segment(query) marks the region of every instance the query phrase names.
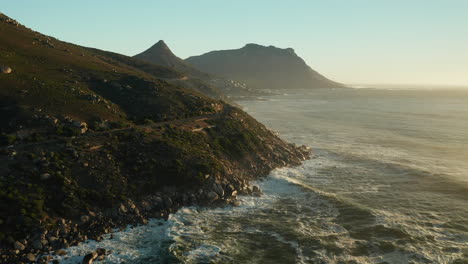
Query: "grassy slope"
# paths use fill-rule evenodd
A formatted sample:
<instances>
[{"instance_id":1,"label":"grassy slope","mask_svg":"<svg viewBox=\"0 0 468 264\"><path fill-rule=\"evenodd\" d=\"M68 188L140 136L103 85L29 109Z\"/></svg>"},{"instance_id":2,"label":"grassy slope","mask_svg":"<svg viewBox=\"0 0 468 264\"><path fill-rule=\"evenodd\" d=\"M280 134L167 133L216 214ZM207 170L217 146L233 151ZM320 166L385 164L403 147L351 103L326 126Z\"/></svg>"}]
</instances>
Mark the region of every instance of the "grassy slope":
<instances>
[{"instance_id":1,"label":"grassy slope","mask_svg":"<svg viewBox=\"0 0 468 264\"><path fill-rule=\"evenodd\" d=\"M86 48L62 42L57 40L29 30L21 26L16 26L6 23L0 23L0 63L8 65L13 68L13 74L0 74L0 100L4 110L19 111L13 115L9 112L1 117L1 122L6 125L21 112L26 117L31 115L34 108L42 109L43 113L68 115L73 118L89 122L98 119L118 120L122 121L128 118L133 119L140 119L146 116L154 117L155 121L159 121L156 116L170 118L177 118L180 114L195 113L194 109L202 109L212 103L209 99L194 93L167 83L157 78L172 78L180 76L180 73L170 69L140 62L134 59L120 55ZM98 104L92 103L85 99L87 95L97 95L111 100L111 108L107 108L105 104ZM128 97L133 98L132 104L140 106L137 110L128 105L122 104L120 99L126 100ZM128 86L134 89L124 89Z\"/></svg>"}]
</instances>

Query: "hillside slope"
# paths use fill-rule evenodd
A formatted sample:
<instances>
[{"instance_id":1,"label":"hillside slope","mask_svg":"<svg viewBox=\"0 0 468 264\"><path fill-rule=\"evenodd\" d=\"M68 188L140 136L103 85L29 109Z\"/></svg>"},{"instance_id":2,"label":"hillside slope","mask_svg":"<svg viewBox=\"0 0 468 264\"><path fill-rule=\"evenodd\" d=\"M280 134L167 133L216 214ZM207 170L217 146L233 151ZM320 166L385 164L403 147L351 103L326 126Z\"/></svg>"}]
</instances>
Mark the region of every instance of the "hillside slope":
<instances>
[{"instance_id":1,"label":"hillside slope","mask_svg":"<svg viewBox=\"0 0 468 264\"><path fill-rule=\"evenodd\" d=\"M0 13L0 64L12 69L0 75L0 208L0 263L15 263L36 260L39 255L89 239L98 239L113 228L138 223L145 223L148 217L166 217L183 205L217 203L222 204L235 203L237 193L253 193L247 181L267 174L272 168L299 163L308 156L308 151L286 143L243 111L193 91L169 83L164 80L181 78L180 72L117 54L73 45L35 32Z\"/></svg>"},{"instance_id":2,"label":"hillside slope","mask_svg":"<svg viewBox=\"0 0 468 264\"><path fill-rule=\"evenodd\" d=\"M281 90L315 88L332 88L345 87L342 84L329 80L308 66L303 59L298 56L292 48L282 49L271 46L263 46L255 44L248 44L240 49L214 51L198 56L189 57L185 61L201 70L206 72L242 81L257 89Z\"/></svg>"}]
</instances>

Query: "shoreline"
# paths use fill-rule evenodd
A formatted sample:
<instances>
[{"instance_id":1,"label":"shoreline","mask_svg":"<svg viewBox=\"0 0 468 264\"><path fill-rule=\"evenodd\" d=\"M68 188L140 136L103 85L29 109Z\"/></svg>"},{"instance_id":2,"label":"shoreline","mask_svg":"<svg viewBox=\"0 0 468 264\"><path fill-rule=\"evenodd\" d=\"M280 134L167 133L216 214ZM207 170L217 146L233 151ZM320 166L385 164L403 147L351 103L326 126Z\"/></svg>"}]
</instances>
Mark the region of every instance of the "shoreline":
<instances>
[{"instance_id":1,"label":"shoreline","mask_svg":"<svg viewBox=\"0 0 468 264\"><path fill-rule=\"evenodd\" d=\"M117 205L100 212L89 212L78 219L68 220L62 218L58 220L55 228L44 229L35 234L29 234L26 239L14 242L14 248L8 249L2 249L0 263L58 263L53 256L67 254L64 249L78 245L88 240L102 241L104 235L113 233L117 230L122 231L129 226L146 225L152 219L167 221L170 214L174 214L181 208L187 206L213 207L238 206L237 195L246 195L259 196L263 193L257 186L251 185L251 181L267 177L272 170L276 168L298 166L300 161L283 161L283 165L277 164L267 172L257 176L249 181L232 176L224 178L206 175L207 179L204 185L197 189L187 190L179 190L174 187L168 187L163 190L136 200L129 199ZM310 159L310 151L306 146L296 148L303 154L301 161ZM105 257L105 254L96 254L92 260Z\"/></svg>"}]
</instances>

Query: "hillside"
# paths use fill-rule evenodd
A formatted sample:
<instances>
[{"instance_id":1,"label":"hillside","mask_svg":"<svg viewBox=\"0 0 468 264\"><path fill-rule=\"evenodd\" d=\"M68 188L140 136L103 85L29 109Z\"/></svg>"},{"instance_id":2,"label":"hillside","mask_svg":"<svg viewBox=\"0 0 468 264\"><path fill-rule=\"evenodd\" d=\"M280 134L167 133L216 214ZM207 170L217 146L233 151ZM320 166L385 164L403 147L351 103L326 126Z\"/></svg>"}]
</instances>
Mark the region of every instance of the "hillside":
<instances>
[{"instance_id":1,"label":"hillside","mask_svg":"<svg viewBox=\"0 0 468 264\"><path fill-rule=\"evenodd\" d=\"M166 217L183 205L196 204L236 204L236 193L251 194L260 192L250 186L249 181L267 174L273 168L297 164L308 157L308 150L284 142L246 113L219 100L211 99L197 92L167 82L184 76L178 71L117 54L70 44L31 30L0 13L0 63L2 70L0 79L0 218L0 263L15 263L36 261L40 255L90 239L100 239L101 235L117 227L146 222L149 217Z\"/></svg>"},{"instance_id":2,"label":"hillside","mask_svg":"<svg viewBox=\"0 0 468 264\"><path fill-rule=\"evenodd\" d=\"M240 49L213 51L199 56L187 57L186 62L206 72L238 80L244 82L255 89L270 90L304 89L309 88L333 88L344 87L344 85L330 80L315 71L306 64L304 60L297 55L292 48L282 49L271 46L263 46L255 44L248 44Z\"/></svg>"}]
</instances>

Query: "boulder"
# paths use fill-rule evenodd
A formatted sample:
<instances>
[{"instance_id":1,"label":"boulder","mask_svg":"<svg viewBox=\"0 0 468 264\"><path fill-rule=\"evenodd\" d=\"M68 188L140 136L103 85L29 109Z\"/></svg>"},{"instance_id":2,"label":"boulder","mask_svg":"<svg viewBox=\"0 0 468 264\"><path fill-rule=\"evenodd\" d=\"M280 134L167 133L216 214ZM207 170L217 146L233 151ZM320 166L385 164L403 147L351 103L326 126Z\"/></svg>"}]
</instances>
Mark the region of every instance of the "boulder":
<instances>
[{"instance_id":1,"label":"boulder","mask_svg":"<svg viewBox=\"0 0 468 264\"><path fill-rule=\"evenodd\" d=\"M247 187L243 189L238 192L240 195L251 195L252 193L252 189L249 187Z\"/></svg>"},{"instance_id":2,"label":"boulder","mask_svg":"<svg viewBox=\"0 0 468 264\"><path fill-rule=\"evenodd\" d=\"M224 187L225 192L227 193L231 193L237 189L231 184L226 184Z\"/></svg>"},{"instance_id":3,"label":"boulder","mask_svg":"<svg viewBox=\"0 0 468 264\"><path fill-rule=\"evenodd\" d=\"M41 256L37 261L37 262L42 263L47 263L53 259L53 257L49 255L47 256Z\"/></svg>"},{"instance_id":4,"label":"boulder","mask_svg":"<svg viewBox=\"0 0 468 264\"><path fill-rule=\"evenodd\" d=\"M165 207L167 208L171 208L173 204L173 203L172 199L168 196L164 196L163 198Z\"/></svg>"},{"instance_id":5,"label":"boulder","mask_svg":"<svg viewBox=\"0 0 468 264\"><path fill-rule=\"evenodd\" d=\"M26 256L26 259L30 262L31 262L35 261L36 257L34 254L30 253L29 252Z\"/></svg>"},{"instance_id":6,"label":"boulder","mask_svg":"<svg viewBox=\"0 0 468 264\"><path fill-rule=\"evenodd\" d=\"M49 120L50 123L55 126L56 125L59 123L59 119L55 118L56 117L51 117Z\"/></svg>"},{"instance_id":7,"label":"boulder","mask_svg":"<svg viewBox=\"0 0 468 264\"><path fill-rule=\"evenodd\" d=\"M1 67L0 65L1 72L5 74L9 74L13 71L12 70L9 66L3 65Z\"/></svg>"},{"instance_id":8,"label":"boulder","mask_svg":"<svg viewBox=\"0 0 468 264\"><path fill-rule=\"evenodd\" d=\"M153 198L152 201L155 208L163 209L162 208L164 202L162 198L158 196L157 196Z\"/></svg>"},{"instance_id":9,"label":"boulder","mask_svg":"<svg viewBox=\"0 0 468 264\"><path fill-rule=\"evenodd\" d=\"M35 249L37 250L41 250L43 248L43 244L42 244L41 240L34 240L36 241L32 242L31 246Z\"/></svg>"},{"instance_id":10,"label":"boulder","mask_svg":"<svg viewBox=\"0 0 468 264\"><path fill-rule=\"evenodd\" d=\"M253 186L252 193L254 196L261 196L262 194L262 193L261 189L257 186Z\"/></svg>"},{"instance_id":11,"label":"boulder","mask_svg":"<svg viewBox=\"0 0 468 264\"><path fill-rule=\"evenodd\" d=\"M53 244L57 242L58 240L58 238L54 236L49 236L48 238L49 244Z\"/></svg>"},{"instance_id":12,"label":"boulder","mask_svg":"<svg viewBox=\"0 0 468 264\"><path fill-rule=\"evenodd\" d=\"M207 199L211 201L217 200L219 198L217 193L213 191L209 192L207 194Z\"/></svg>"},{"instance_id":13,"label":"boulder","mask_svg":"<svg viewBox=\"0 0 468 264\"><path fill-rule=\"evenodd\" d=\"M23 251L25 249L25 245L18 241L17 240L14 244L14 248L18 250Z\"/></svg>"},{"instance_id":14,"label":"boulder","mask_svg":"<svg viewBox=\"0 0 468 264\"><path fill-rule=\"evenodd\" d=\"M127 213L128 211L124 204L120 204L119 208L118 209L119 213L123 215Z\"/></svg>"},{"instance_id":15,"label":"boulder","mask_svg":"<svg viewBox=\"0 0 468 264\"><path fill-rule=\"evenodd\" d=\"M82 134L86 132L88 129L88 127L87 123L79 121L74 121L73 120L72 125L75 127L80 129L80 133Z\"/></svg>"},{"instance_id":16,"label":"boulder","mask_svg":"<svg viewBox=\"0 0 468 264\"><path fill-rule=\"evenodd\" d=\"M42 180L46 180L50 178L52 176L48 173L43 173L45 174L41 174L40 179Z\"/></svg>"},{"instance_id":17,"label":"boulder","mask_svg":"<svg viewBox=\"0 0 468 264\"><path fill-rule=\"evenodd\" d=\"M69 230L68 229L66 225L62 225L60 229L59 233L61 236L65 236L68 235Z\"/></svg>"},{"instance_id":18,"label":"boulder","mask_svg":"<svg viewBox=\"0 0 468 264\"><path fill-rule=\"evenodd\" d=\"M98 248L96 251L96 252L99 256L107 254L106 253L106 249L102 248Z\"/></svg>"},{"instance_id":19,"label":"boulder","mask_svg":"<svg viewBox=\"0 0 468 264\"><path fill-rule=\"evenodd\" d=\"M144 211L148 212L152 210L153 209L153 205L149 202L145 200L144 200L140 202L140 206L143 210Z\"/></svg>"},{"instance_id":20,"label":"boulder","mask_svg":"<svg viewBox=\"0 0 468 264\"><path fill-rule=\"evenodd\" d=\"M213 192L214 190L217 194L218 195L221 197L225 196L224 195L224 191L222 187L221 188L220 184L216 183L214 183L212 189L213 187Z\"/></svg>"},{"instance_id":21,"label":"boulder","mask_svg":"<svg viewBox=\"0 0 468 264\"><path fill-rule=\"evenodd\" d=\"M60 250L55 251L55 255L62 256L67 254L67 252L63 249L58 249Z\"/></svg>"},{"instance_id":22,"label":"boulder","mask_svg":"<svg viewBox=\"0 0 468 264\"><path fill-rule=\"evenodd\" d=\"M87 215L83 215L80 219L83 224L89 221L90 219L91 218Z\"/></svg>"},{"instance_id":23,"label":"boulder","mask_svg":"<svg viewBox=\"0 0 468 264\"><path fill-rule=\"evenodd\" d=\"M43 239L40 240L41 243L43 248L47 247L49 243L48 240L47 240L43 238Z\"/></svg>"},{"instance_id":24,"label":"boulder","mask_svg":"<svg viewBox=\"0 0 468 264\"><path fill-rule=\"evenodd\" d=\"M92 264L94 260L98 257L98 253L97 252L93 252L91 253L90 253L85 256L84 257L82 261L82 264Z\"/></svg>"}]
</instances>

